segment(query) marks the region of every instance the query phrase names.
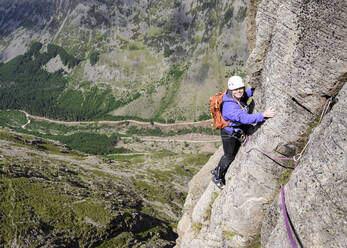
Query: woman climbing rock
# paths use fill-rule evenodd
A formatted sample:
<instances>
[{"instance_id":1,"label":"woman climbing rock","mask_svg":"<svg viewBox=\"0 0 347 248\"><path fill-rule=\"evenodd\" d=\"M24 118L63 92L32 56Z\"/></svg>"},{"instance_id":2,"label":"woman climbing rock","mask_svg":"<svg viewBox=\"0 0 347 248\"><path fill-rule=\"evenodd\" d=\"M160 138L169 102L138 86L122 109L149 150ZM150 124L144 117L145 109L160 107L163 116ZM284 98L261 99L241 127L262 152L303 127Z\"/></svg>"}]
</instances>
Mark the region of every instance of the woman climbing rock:
<instances>
[{"instance_id":1,"label":"woman climbing rock","mask_svg":"<svg viewBox=\"0 0 347 248\"><path fill-rule=\"evenodd\" d=\"M242 141L242 137L244 136L247 125L264 122L268 118L273 118L275 115L275 110L271 108L262 113L249 114L249 106L247 106L247 99L253 95L254 88L245 89L245 85L241 77L237 76L231 76L228 81L228 88L223 98L222 115L224 120L228 122L228 126L222 129L221 132L224 154L221 158L216 168L210 172L214 175L212 180L219 188L223 189L225 184L225 175L229 166L234 159L238 151Z\"/></svg>"}]
</instances>

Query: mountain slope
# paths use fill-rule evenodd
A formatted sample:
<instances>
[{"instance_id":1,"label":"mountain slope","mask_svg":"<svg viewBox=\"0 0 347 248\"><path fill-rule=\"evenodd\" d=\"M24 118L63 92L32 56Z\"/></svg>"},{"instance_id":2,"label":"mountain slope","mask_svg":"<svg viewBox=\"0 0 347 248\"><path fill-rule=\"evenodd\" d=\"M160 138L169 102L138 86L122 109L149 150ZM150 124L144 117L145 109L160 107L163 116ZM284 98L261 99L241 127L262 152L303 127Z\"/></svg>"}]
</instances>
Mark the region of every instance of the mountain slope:
<instances>
[{"instance_id":1,"label":"mountain slope","mask_svg":"<svg viewBox=\"0 0 347 248\"><path fill-rule=\"evenodd\" d=\"M116 247L140 247L144 245L156 247L173 247L177 234L174 232L186 192L185 184L191 176L207 159L209 155L177 154L166 152L151 152L144 155L138 154L99 156L90 155L73 150L59 142L40 138L30 135L12 131L7 128L0 128L0 187L2 193L0 197L0 246L35 247L43 245L53 247Z\"/></svg>"},{"instance_id":2,"label":"mountain slope","mask_svg":"<svg viewBox=\"0 0 347 248\"><path fill-rule=\"evenodd\" d=\"M54 44L64 48L67 52L82 62L68 73L66 89L81 92L90 92L95 85L100 90L109 89L112 95L120 103L113 108L112 115L130 115L148 119L169 120L194 120L207 114L206 99L219 88L225 88L225 77L235 70L243 70L243 64L247 56L247 47L244 33L246 1L241 0L231 1L147 1L67 1L53 0L48 2L36 0L28 2L2 0L0 7L1 18L0 49L0 60L6 63L16 56L25 52L33 41L40 41L43 45L42 53L48 44ZM182 73L181 77L172 79L167 76L177 67ZM104 111L109 111L105 106Z\"/></svg>"}]
</instances>

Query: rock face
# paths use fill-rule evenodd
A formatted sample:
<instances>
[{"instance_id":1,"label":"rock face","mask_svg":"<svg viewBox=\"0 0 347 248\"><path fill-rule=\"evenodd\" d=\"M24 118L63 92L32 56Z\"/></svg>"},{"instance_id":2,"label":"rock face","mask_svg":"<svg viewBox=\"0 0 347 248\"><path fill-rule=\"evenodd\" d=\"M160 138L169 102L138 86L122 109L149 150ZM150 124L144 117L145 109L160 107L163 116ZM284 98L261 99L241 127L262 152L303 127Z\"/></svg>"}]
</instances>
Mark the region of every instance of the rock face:
<instances>
[{"instance_id":1,"label":"rock face","mask_svg":"<svg viewBox=\"0 0 347 248\"><path fill-rule=\"evenodd\" d=\"M72 70L70 69L62 63L62 61L60 57L60 55L55 56L57 57L51 59L43 68L47 71L51 73L54 72L59 71L61 69L65 71L65 72L69 72Z\"/></svg>"},{"instance_id":2,"label":"rock face","mask_svg":"<svg viewBox=\"0 0 347 248\"><path fill-rule=\"evenodd\" d=\"M347 103L347 87L345 85L336 98L337 102L312 134L312 138L305 154L299 166L294 172L285 188L285 193L286 207L289 215L299 239L304 247L344 247L347 242L346 216L347 208L346 171L347 125L347 113L346 109ZM261 232L262 243L264 247L291 247L282 215L282 207L277 203L281 202L280 195L274 203L269 209L264 219Z\"/></svg>"},{"instance_id":3,"label":"rock face","mask_svg":"<svg viewBox=\"0 0 347 248\"><path fill-rule=\"evenodd\" d=\"M276 117L265 122L251 137L246 149L255 147L279 157L290 157L301 152L307 141L310 130L319 116L328 98L336 96L346 82L347 54L345 48L347 44L347 31L344 22L347 17L346 1L332 1L326 2L293 0L289 1L275 0L263 0L257 4L255 46L248 60L248 81L257 87L255 95L256 111L261 111L271 106L277 110ZM230 167L226 176L226 188L221 192L211 182L206 188L194 205L185 210L187 214L182 220L188 228L184 228L180 225L178 247L237 247L250 245L259 235L262 227L262 245L269 247L282 247L282 242L289 241L278 234L277 230L284 230L283 221L277 220L274 209L268 213L269 219L263 219L265 214L280 191L280 179L287 175L292 164L281 161L274 161L254 150L248 153L241 150ZM342 192L347 183L342 180L346 174L343 170L346 143L343 137L345 128L340 130L341 138L337 139L331 138L327 144L318 131L314 133L315 159L309 157L310 152L304 155L299 169L293 173L293 178L286 189L286 195L290 204L288 208L291 215L296 215L294 223L298 223L304 247L325 247L331 245L344 243L346 217L344 207L347 195ZM343 116L334 118L334 113L340 116L341 109L346 107L345 100L340 100L335 110L324 119L331 128L343 125ZM342 189L330 200L329 190L317 187L328 184ZM319 201L312 199L312 206L307 202L303 205L298 204L316 195L312 189L320 191ZM303 213L307 219L316 214L316 218L302 226L305 221L298 213ZM320 214L327 213L326 219L318 220ZM311 226L306 231L302 231L310 222ZM318 157L323 151L332 152ZM192 191L187 199L195 198ZM342 92L338 99L344 98L346 94ZM337 182L328 183L330 177ZM330 225L335 221L336 228ZM332 238L334 232L338 235ZM277 206L274 202L272 209Z\"/></svg>"}]
</instances>

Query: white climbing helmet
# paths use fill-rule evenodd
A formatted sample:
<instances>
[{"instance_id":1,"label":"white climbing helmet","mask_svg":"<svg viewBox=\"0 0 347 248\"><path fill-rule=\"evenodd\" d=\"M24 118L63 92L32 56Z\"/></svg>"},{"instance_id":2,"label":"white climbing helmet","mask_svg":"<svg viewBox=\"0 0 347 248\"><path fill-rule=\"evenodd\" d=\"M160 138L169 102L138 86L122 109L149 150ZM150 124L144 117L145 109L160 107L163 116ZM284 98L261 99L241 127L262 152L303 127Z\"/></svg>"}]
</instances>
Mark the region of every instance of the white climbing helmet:
<instances>
[{"instance_id":1,"label":"white climbing helmet","mask_svg":"<svg viewBox=\"0 0 347 248\"><path fill-rule=\"evenodd\" d=\"M237 89L240 88L245 87L245 83L244 85L242 78L239 76L233 76L229 78L228 83L228 89L231 90Z\"/></svg>"}]
</instances>

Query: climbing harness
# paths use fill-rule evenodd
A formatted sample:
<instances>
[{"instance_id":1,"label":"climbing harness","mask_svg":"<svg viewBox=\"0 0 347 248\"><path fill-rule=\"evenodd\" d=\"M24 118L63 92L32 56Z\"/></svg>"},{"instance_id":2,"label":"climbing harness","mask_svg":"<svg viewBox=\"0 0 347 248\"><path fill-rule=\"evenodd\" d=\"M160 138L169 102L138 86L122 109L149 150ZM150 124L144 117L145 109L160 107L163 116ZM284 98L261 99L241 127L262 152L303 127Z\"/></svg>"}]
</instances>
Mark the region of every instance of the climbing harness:
<instances>
[{"instance_id":1,"label":"climbing harness","mask_svg":"<svg viewBox=\"0 0 347 248\"><path fill-rule=\"evenodd\" d=\"M286 208L284 194L284 187L286 186L281 186L281 190L282 208L284 219L286 225L287 233L293 248L297 248L297 246L292 234L291 229L292 229L297 241L301 247L303 247L301 242L298 236L295 231L295 229L293 225L290 221L290 219ZM248 136L246 136L245 141L243 145L245 153L249 153L250 151L255 150L268 157L274 160L290 160L294 161L294 169L296 168L298 164L306 149L311 141L312 135L311 136L301 152L295 155L291 158L285 157L278 157L270 154L258 148L254 147L253 147L247 151L246 149L246 145L248 141ZM328 110L331 102L332 98L329 98L326 102L323 108L323 110L318 123L319 124L321 123L322 119Z\"/></svg>"},{"instance_id":2,"label":"climbing harness","mask_svg":"<svg viewBox=\"0 0 347 248\"><path fill-rule=\"evenodd\" d=\"M243 131L236 131L238 132L234 132L231 134L222 134L221 136L223 140L223 137L231 138L232 137L236 139L241 143L242 143L246 140L247 136L245 135Z\"/></svg>"}]
</instances>

